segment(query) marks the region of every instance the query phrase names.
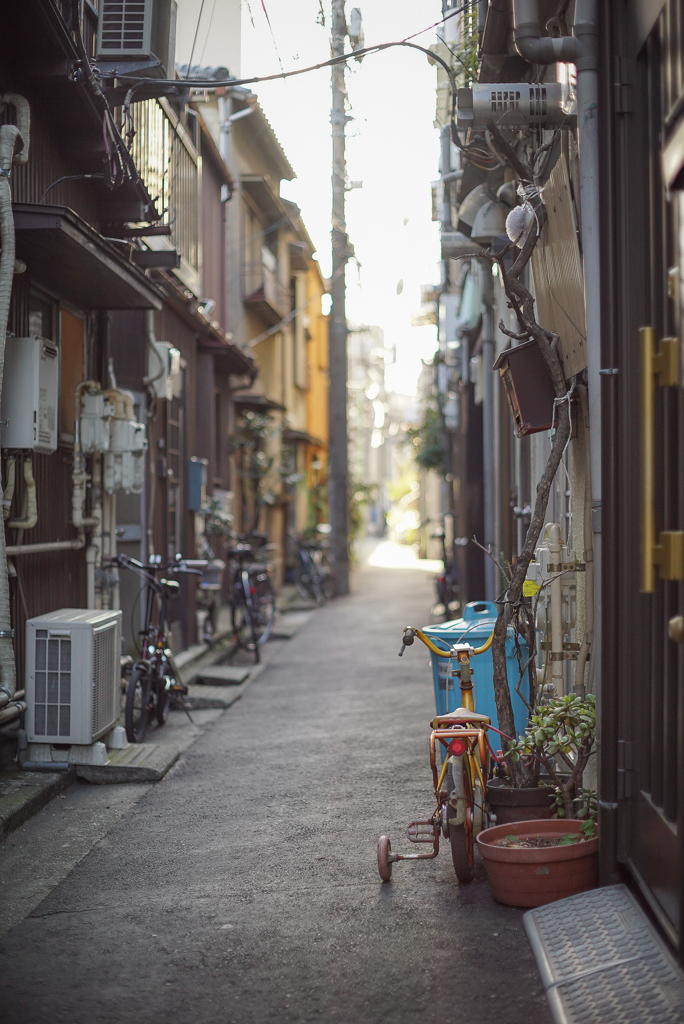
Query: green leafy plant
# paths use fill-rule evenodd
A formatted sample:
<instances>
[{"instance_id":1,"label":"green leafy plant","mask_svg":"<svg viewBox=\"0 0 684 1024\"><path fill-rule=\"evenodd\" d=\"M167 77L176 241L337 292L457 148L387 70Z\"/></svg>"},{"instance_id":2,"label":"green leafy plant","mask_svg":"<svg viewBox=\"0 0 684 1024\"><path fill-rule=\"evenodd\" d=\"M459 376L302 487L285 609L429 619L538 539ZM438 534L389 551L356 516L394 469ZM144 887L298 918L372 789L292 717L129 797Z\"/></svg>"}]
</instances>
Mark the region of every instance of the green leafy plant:
<instances>
[{"instance_id":1,"label":"green leafy plant","mask_svg":"<svg viewBox=\"0 0 684 1024\"><path fill-rule=\"evenodd\" d=\"M434 470L442 476L447 475L446 460L442 422L438 408L433 404L428 404L424 410L422 423L417 427L409 427L406 432L407 440L413 447L413 456L417 465L426 470Z\"/></svg>"},{"instance_id":2,"label":"green leafy plant","mask_svg":"<svg viewBox=\"0 0 684 1024\"><path fill-rule=\"evenodd\" d=\"M595 698L592 693L582 699L576 693L559 698L554 698L537 708L537 712L530 717L525 734L516 741L510 741L505 755L510 763L518 763L522 759L532 759L545 768L555 789L555 818L593 818L596 812L596 798L593 792L582 787L583 775L595 746L596 736L596 715Z\"/></svg>"},{"instance_id":3,"label":"green leafy plant","mask_svg":"<svg viewBox=\"0 0 684 1024\"><path fill-rule=\"evenodd\" d=\"M261 509L264 505L274 505L277 499L273 489L267 486L267 481L275 460L265 452L265 448L275 429L271 416L249 411L243 413L231 440L233 447L237 454L238 471L240 486L241 530L246 533L258 528Z\"/></svg>"}]
</instances>

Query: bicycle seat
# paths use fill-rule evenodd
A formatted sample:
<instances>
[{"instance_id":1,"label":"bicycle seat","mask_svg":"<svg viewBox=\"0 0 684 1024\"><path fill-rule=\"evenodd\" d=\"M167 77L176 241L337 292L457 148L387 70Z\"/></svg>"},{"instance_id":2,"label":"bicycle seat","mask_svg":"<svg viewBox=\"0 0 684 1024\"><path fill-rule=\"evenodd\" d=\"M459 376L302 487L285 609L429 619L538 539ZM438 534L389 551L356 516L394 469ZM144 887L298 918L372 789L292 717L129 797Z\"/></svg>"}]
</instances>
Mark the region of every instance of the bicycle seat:
<instances>
[{"instance_id":1,"label":"bicycle seat","mask_svg":"<svg viewBox=\"0 0 684 1024\"><path fill-rule=\"evenodd\" d=\"M462 707L437 717L432 720L432 729L439 728L442 723L451 724L458 721L471 722L475 725L482 723L491 724L491 719L487 716Z\"/></svg>"},{"instance_id":2,"label":"bicycle seat","mask_svg":"<svg viewBox=\"0 0 684 1024\"><path fill-rule=\"evenodd\" d=\"M168 600L172 599L177 596L180 590L180 582L173 580L161 579L160 583L163 589L164 597Z\"/></svg>"}]
</instances>

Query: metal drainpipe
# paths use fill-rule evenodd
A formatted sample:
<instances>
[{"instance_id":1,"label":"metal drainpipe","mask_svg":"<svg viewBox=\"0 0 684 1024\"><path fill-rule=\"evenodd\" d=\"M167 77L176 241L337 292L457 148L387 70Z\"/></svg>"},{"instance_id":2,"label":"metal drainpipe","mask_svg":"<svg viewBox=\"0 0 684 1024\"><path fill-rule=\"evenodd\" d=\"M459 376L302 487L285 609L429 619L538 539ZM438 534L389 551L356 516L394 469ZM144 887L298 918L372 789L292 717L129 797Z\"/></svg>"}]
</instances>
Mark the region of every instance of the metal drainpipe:
<instances>
[{"instance_id":1,"label":"metal drainpipe","mask_svg":"<svg viewBox=\"0 0 684 1024\"><path fill-rule=\"evenodd\" d=\"M479 261L481 280L482 308L483 409L483 488L484 510L484 546L491 549L495 558L495 520L494 497L495 491L494 468L494 374L492 367L494 363L494 351L493 284L490 264L486 261ZM495 600L497 583L496 576L496 567L491 558L485 555L485 599L491 601Z\"/></svg>"},{"instance_id":2,"label":"metal drainpipe","mask_svg":"<svg viewBox=\"0 0 684 1024\"><path fill-rule=\"evenodd\" d=\"M598 677L601 661L601 512L602 490L601 455L601 396L600 275L599 222L600 218L599 185L597 37L597 0L577 0L572 36L559 39L541 38L538 0L513 0L514 41L518 53L532 63L574 62L577 69L577 84L581 220L588 365L588 391L590 426L590 453L592 488L592 514L595 624L592 652L592 664L595 675L594 687L598 692L600 685Z\"/></svg>"}]
</instances>

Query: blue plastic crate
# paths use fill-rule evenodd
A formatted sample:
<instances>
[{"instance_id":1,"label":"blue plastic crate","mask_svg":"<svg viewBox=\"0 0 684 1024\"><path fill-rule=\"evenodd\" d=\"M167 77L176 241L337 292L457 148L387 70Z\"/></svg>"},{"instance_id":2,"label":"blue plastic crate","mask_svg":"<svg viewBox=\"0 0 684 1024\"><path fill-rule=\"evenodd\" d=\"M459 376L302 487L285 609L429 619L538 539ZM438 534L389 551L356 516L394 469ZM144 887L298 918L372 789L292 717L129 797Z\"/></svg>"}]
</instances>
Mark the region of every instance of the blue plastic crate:
<instances>
[{"instance_id":1,"label":"blue plastic crate","mask_svg":"<svg viewBox=\"0 0 684 1024\"><path fill-rule=\"evenodd\" d=\"M450 645L460 641L467 642L474 648L482 646L493 630L498 610L494 603L485 601L474 601L465 606L462 618L449 622L424 627L423 631L431 638L444 640ZM499 728L494 695L492 648L472 659L476 712L489 716L494 727ZM516 730L519 735L525 732L527 721L527 708L515 690L522 667L527 663L528 647L523 637L518 638L519 642L521 663L516 654L514 632L509 628L506 643L508 680L511 693ZM461 705L461 694L458 677L451 675L447 681L447 671L449 660L432 654L432 663L437 715L445 714ZM520 689L527 697L529 690L527 670ZM492 736L492 746L497 747ZM458 667L452 663L452 669Z\"/></svg>"}]
</instances>

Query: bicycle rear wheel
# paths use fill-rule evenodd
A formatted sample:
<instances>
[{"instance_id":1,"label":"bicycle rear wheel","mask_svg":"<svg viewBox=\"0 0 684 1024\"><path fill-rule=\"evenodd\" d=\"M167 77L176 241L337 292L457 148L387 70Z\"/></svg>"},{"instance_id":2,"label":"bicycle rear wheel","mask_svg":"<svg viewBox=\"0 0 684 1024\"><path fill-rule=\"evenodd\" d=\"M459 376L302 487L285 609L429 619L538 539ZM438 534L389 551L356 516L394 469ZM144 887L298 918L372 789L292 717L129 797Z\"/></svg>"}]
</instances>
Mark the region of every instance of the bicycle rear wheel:
<instances>
[{"instance_id":1,"label":"bicycle rear wheel","mask_svg":"<svg viewBox=\"0 0 684 1024\"><path fill-rule=\"evenodd\" d=\"M178 687L178 683L174 667L167 662L164 666L163 674L158 677L156 681L155 694L155 703L154 710L156 720L159 726L163 725L167 721L171 705L171 696L173 691Z\"/></svg>"},{"instance_id":2,"label":"bicycle rear wheel","mask_svg":"<svg viewBox=\"0 0 684 1024\"><path fill-rule=\"evenodd\" d=\"M252 595L253 606L252 611L255 627L256 642L260 646L266 643L270 636L273 628L275 616L275 594L269 575L265 574L259 574L256 583L256 594Z\"/></svg>"},{"instance_id":3,"label":"bicycle rear wheel","mask_svg":"<svg viewBox=\"0 0 684 1024\"><path fill-rule=\"evenodd\" d=\"M125 726L128 743L139 743L143 742L149 722L152 705L151 680L146 669L141 666L133 669L127 684L125 707Z\"/></svg>"},{"instance_id":4,"label":"bicycle rear wheel","mask_svg":"<svg viewBox=\"0 0 684 1024\"><path fill-rule=\"evenodd\" d=\"M295 585L298 592L304 601L316 601L316 595L313 584L313 575L311 570L307 567L298 566L295 572Z\"/></svg>"},{"instance_id":5,"label":"bicycle rear wheel","mask_svg":"<svg viewBox=\"0 0 684 1024\"><path fill-rule=\"evenodd\" d=\"M324 596L326 600L330 600L336 595L337 579L336 563L334 556L330 553L324 551L321 556L321 565L322 587Z\"/></svg>"},{"instance_id":6,"label":"bicycle rear wheel","mask_svg":"<svg viewBox=\"0 0 684 1024\"><path fill-rule=\"evenodd\" d=\"M231 615L233 634L238 645L243 648L249 650L253 649L254 641L251 618L244 595L241 591L235 593L231 611Z\"/></svg>"}]
</instances>

